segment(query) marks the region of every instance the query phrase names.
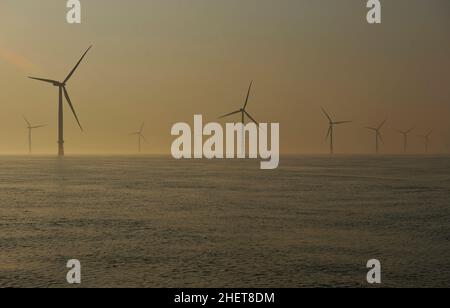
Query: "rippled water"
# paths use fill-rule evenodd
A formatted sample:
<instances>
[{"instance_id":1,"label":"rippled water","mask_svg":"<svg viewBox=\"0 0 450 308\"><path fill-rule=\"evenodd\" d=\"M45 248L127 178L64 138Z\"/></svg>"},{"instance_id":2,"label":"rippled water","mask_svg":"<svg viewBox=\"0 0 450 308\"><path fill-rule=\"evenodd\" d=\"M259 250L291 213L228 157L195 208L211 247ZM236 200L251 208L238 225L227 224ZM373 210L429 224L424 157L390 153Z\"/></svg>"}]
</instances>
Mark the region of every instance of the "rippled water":
<instances>
[{"instance_id":1,"label":"rippled water","mask_svg":"<svg viewBox=\"0 0 450 308\"><path fill-rule=\"evenodd\" d=\"M82 287L298 287L321 286L366 286L366 262L374 257L382 262L384 286L450 287L450 157L323 157L283 158L279 170L262 172L257 161L176 161L164 158L126 157L74 157L65 159L12 157L0 157L0 287L66 287L66 261L75 258L82 262Z\"/></svg>"}]
</instances>

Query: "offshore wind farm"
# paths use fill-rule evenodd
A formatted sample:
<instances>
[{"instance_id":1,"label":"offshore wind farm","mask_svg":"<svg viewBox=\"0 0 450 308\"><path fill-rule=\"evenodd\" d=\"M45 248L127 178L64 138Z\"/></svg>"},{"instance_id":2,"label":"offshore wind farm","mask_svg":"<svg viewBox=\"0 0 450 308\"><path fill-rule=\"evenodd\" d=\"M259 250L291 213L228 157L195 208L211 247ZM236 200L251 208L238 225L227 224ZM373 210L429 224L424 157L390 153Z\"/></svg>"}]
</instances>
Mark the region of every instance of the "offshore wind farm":
<instances>
[{"instance_id":1,"label":"offshore wind farm","mask_svg":"<svg viewBox=\"0 0 450 308\"><path fill-rule=\"evenodd\" d=\"M102 0L86 3L89 14L81 25L62 25L53 13L61 1L51 0L24 6L20 0L0 3L0 86L0 287L68 287L66 261L76 259L82 263L82 287L259 288L334 287L368 287L366 261L376 259L382 263L382 287L448 287L449 234L450 150L450 93L447 86L450 82L450 21L446 1L399 0L385 4L390 13L379 26L365 24L360 12L365 10L348 1L329 1L325 15L322 1L223 1L142 1L129 5L117 0ZM279 161L274 169L264 170L250 154L252 148L261 153L275 147L273 131L266 126L279 123ZM222 149L239 145L239 129L228 144L222 127L244 127L241 148L248 155L243 159L224 156ZM188 152L192 159L170 153L176 137L170 133L176 124L189 128L179 153ZM404 15L406 4L413 16L421 16L421 22ZM251 135L266 135L268 142L264 143Z\"/></svg>"}]
</instances>

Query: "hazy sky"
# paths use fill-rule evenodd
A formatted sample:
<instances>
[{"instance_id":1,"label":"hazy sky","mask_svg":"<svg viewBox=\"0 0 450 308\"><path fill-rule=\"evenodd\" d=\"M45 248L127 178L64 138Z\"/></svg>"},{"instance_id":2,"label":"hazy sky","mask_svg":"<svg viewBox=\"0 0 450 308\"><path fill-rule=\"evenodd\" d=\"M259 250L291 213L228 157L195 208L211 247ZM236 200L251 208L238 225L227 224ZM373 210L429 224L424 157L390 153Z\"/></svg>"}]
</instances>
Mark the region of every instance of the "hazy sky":
<instances>
[{"instance_id":1,"label":"hazy sky","mask_svg":"<svg viewBox=\"0 0 450 308\"><path fill-rule=\"evenodd\" d=\"M327 123L319 107L323 105L338 120L355 120L353 124L336 129L336 153L364 153L373 151L373 136L362 127L373 126L387 118L384 152L400 152L401 137L393 132L393 128L417 127L418 134L435 128L432 151L443 151L450 142L450 0L383 0L383 25L373 26L366 24L366 0L127 0L83 0L83 25L70 25L65 22L66 0L0 0L0 154L27 153L27 132L21 116L25 115L35 124L49 124L47 128L35 132L34 150L39 153L56 153L57 89L25 78L29 75L63 79L89 45L95 46L67 87L86 131L81 133L66 107L66 153L135 153L136 139L127 135L146 121L145 134L151 144L145 146L145 152L169 154L173 138L170 134L171 125L180 121L192 121L194 114L203 114L206 121L215 121L219 115L238 109L242 105L249 82L255 80L254 90L248 109L260 122L281 122L281 148L283 153L326 153L329 147L324 141ZM416 152L422 149L421 142L412 136L411 145Z\"/></svg>"}]
</instances>

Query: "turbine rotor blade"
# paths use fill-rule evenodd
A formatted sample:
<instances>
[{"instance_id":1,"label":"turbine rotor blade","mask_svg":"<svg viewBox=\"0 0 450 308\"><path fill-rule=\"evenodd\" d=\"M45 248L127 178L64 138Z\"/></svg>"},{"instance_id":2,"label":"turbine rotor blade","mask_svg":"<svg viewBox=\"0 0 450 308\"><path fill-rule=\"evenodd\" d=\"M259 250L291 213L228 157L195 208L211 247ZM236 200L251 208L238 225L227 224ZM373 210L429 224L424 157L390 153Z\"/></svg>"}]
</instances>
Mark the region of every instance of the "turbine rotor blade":
<instances>
[{"instance_id":1,"label":"turbine rotor blade","mask_svg":"<svg viewBox=\"0 0 450 308\"><path fill-rule=\"evenodd\" d=\"M63 83L66 84L75 72L83 60L86 55L92 47L92 44L86 51L76 65L69 74L66 78Z\"/></svg>"},{"instance_id":2,"label":"turbine rotor blade","mask_svg":"<svg viewBox=\"0 0 450 308\"><path fill-rule=\"evenodd\" d=\"M76 112L70 98L68 93L65 87L61 87L63 88L64 95L69 105L76 120L81 130L82 132L83 130L83 129L80 122Z\"/></svg>"},{"instance_id":3,"label":"turbine rotor blade","mask_svg":"<svg viewBox=\"0 0 450 308\"><path fill-rule=\"evenodd\" d=\"M378 128L379 131L385 124L386 124L387 120L384 120L380 125Z\"/></svg>"},{"instance_id":4,"label":"turbine rotor blade","mask_svg":"<svg viewBox=\"0 0 450 308\"><path fill-rule=\"evenodd\" d=\"M248 112L244 111L244 112L247 116L248 117L256 124L259 126L259 124Z\"/></svg>"},{"instance_id":5,"label":"turbine rotor blade","mask_svg":"<svg viewBox=\"0 0 450 308\"><path fill-rule=\"evenodd\" d=\"M381 141L384 145L384 140L380 132L378 130L377 132L377 136Z\"/></svg>"},{"instance_id":6,"label":"turbine rotor blade","mask_svg":"<svg viewBox=\"0 0 450 308\"><path fill-rule=\"evenodd\" d=\"M148 142L144 135L143 134L139 134L140 138L141 137L147 144Z\"/></svg>"},{"instance_id":7,"label":"turbine rotor blade","mask_svg":"<svg viewBox=\"0 0 450 308\"><path fill-rule=\"evenodd\" d=\"M139 131L141 133L142 133L145 125L145 122L143 122Z\"/></svg>"},{"instance_id":8,"label":"turbine rotor blade","mask_svg":"<svg viewBox=\"0 0 450 308\"><path fill-rule=\"evenodd\" d=\"M253 83L253 81L251 81L248 91L244 107L243 109L245 110L246 106L247 107L251 91Z\"/></svg>"},{"instance_id":9,"label":"turbine rotor blade","mask_svg":"<svg viewBox=\"0 0 450 308\"><path fill-rule=\"evenodd\" d=\"M338 122L334 122L331 124L335 125L338 125L343 124L352 123L352 121L342 121Z\"/></svg>"},{"instance_id":10,"label":"turbine rotor blade","mask_svg":"<svg viewBox=\"0 0 450 308\"><path fill-rule=\"evenodd\" d=\"M240 110L233 112L222 116L220 117L218 118L221 119L235 114L241 113L241 110Z\"/></svg>"},{"instance_id":11,"label":"turbine rotor blade","mask_svg":"<svg viewBox=\"0 0 450 308\"><path fill-rule=\"evenodd\" d=\"M324 108L322 106L322 110L325 115L328 119L331 124L332 122L332 120L330 116Z\"/></svg>"},{"instance_id":12,"label":"turbine rotor blade","mask_svg":"<svg viewBox=\"0 0 450 308\"><path fill-rule=\"evenodd\" d=\"M23 118L27 124L30 129L31 125L30 123L24 115Z\"/></svg>"},{"instance_id":13,"label":"turbine rotor blade","mask_svg":"<svg viewBox=\"0 0 450 308\"><path fill-rule=\"evenodd\" d=\"M40 125L36 126L30 127L32 129L36 129L45 127L48 125Z\"/></svg>"},{"instance_id":14,"label":"turbine rotor blade","mask_svg":"<svg viewBox=\"0 0 450 308\"><path fill-rule=\"evenodd\" d=\"M328 132L326 136L325 141L328 140L331 134L332 126L330 126Z\"/></svg>"},{"instance_id":15,"label":"turbine rotor blade","mask_svg":"<svg viewBox=\"0 0 450 308\"><path fill-rule=\"evenodd\" d=\"M58 84L59 82L54 80L41 78L33 77L27 77L30 79L36 80L48 83L55 84L55 83Z\"/></svg>"}]
</instances>

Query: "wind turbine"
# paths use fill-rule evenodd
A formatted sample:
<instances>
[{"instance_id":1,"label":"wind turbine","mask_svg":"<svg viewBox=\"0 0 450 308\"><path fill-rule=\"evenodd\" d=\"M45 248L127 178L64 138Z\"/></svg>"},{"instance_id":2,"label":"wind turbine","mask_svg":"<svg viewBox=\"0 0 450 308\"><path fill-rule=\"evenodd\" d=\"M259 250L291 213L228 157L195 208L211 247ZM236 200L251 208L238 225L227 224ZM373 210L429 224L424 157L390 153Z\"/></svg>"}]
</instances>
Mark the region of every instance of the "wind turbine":
<instances>
[{"instance_id":1,"label":"wind turbine","mask_svg":"<svg viewBox=\"0 0 450 308\"><path fill-rule=\"evenodd\" d=\"M366 127L366 128L375 132L375 138L376 152L378 155L379 151L379 142L380 140L383 144L384 142L381 132L382 127L384 126L387 120L385 120L377 127L376 128L372 127Z\"/></svg>"},{"instance_id":2,"label":"wind turbine","mask_svg":"<svg viewBox=\"0 0 450 308\"><path fill-rule=\"evenodd\" d=\"M250 84L247 94L247 96L244 105L241 109L238 110L222 116L221 115L220 119L231 116L232 115L239 114L240 112L241 116L241 123L244 124L245 124L245 118L246 116L252 121L256 124L259 125L259 124L246 110L248 103L252 87L253 83L253 80Z\"/></svg>"},{"instance_id":3,"label":"wind turbine","mask_svg":"<svg viewBox=\"0 0 450 308\"><path fill-rule=\"evenodd\" d=\"M334 154L334 139L333 141L334 135L334 128L336 125L347 124L345 123L350 123L353 121L344 121L334 122L331 117L323 107L322 106L322 111L329 121L329 127L328 132L326 138L326 140L330 139L330 153L333 154Z\"/></svg>"},{"instance_id":4,"label":"wind turbine","mask_svg":"<svg viewBox=\"0 0 450 308\"><path fill-rule=\"evenodd\" d=\"M245 118L246 116L259 127L259 124L246 110L249 100L250 94L252 89L253 81L251 81L247 94L245 102L242 108L238 110L222 116L221 115L220 119L228 117L232 115L239 114L240 112L241 116L241 121L242 125L245 125ZM242 132L241 143L241 156L245 156L245 132L243 128Z\"/></svg>"},{"instance_id":5,"label":"wind turbine","mask_svg":"<svg viewBox=\"0 0 450 308\"><path fill-rule=\"evenodd\" d=\"M140 154L141 150L141 139L143 139L146 143L147 141L144 135L143 136L143 131L145 123L144 122L141 126L140 130L136 132L130 134L130 135L137 136L138 136L138 151Z\"/></svg>"},{"instance_id":6,"label":"wind turbine","mask_svg":"<svg viewBox=\"0 0 450 308\"><path fill-rule=\"evenodd\" d=\"M47 126L45 125L32 126L25 116L23 116L24 119L27 125L27 128L29 132L29 152L31 155L32 151L32 130L35 129L41 128Z\"/></svg>"},{"instance_id":7,"label":"wind turbine","mask_svg":"<svg viewBox=\"0 0 450 308\"><path fill-rule=\"evenodd\" d=\"M430 138L433 132L434 131L430 131L428 134L424 135L417 135L418 138L424 139L425 145L425 152L428 153L429 148Z\"/></svg>"},{"instance_id":8,"label":"wind turbine","mask_svg":"<svg viewBox=\"0 0 450 308\"><path fill-rule=\"evenodd\" d=\"M78 117L68 93L66 86L67 83L71 78L92 46L90 46L86 51L78 62L63 81L58 81L49 79L30 77L28 78L48 83L49 83L58 88L59 93L58 106L58 154L60 157L64 156L64 125L63 120L64 116L63 111L63 94L81 130L83 130Z\"/></svg>"},{"instance_id":9,"label":"wind turbine","mask_svg":"<svg viewBox=\"0 0 450 308\"><path fill-rule=\"evenodd\" d=\"M406 131L398 130L397 131L398 133L403 135L404 141L404 153L408 152L407 151L408 143L408 135L415 129L413 128L410 129Z\"/></svg>"}]
</instances>

